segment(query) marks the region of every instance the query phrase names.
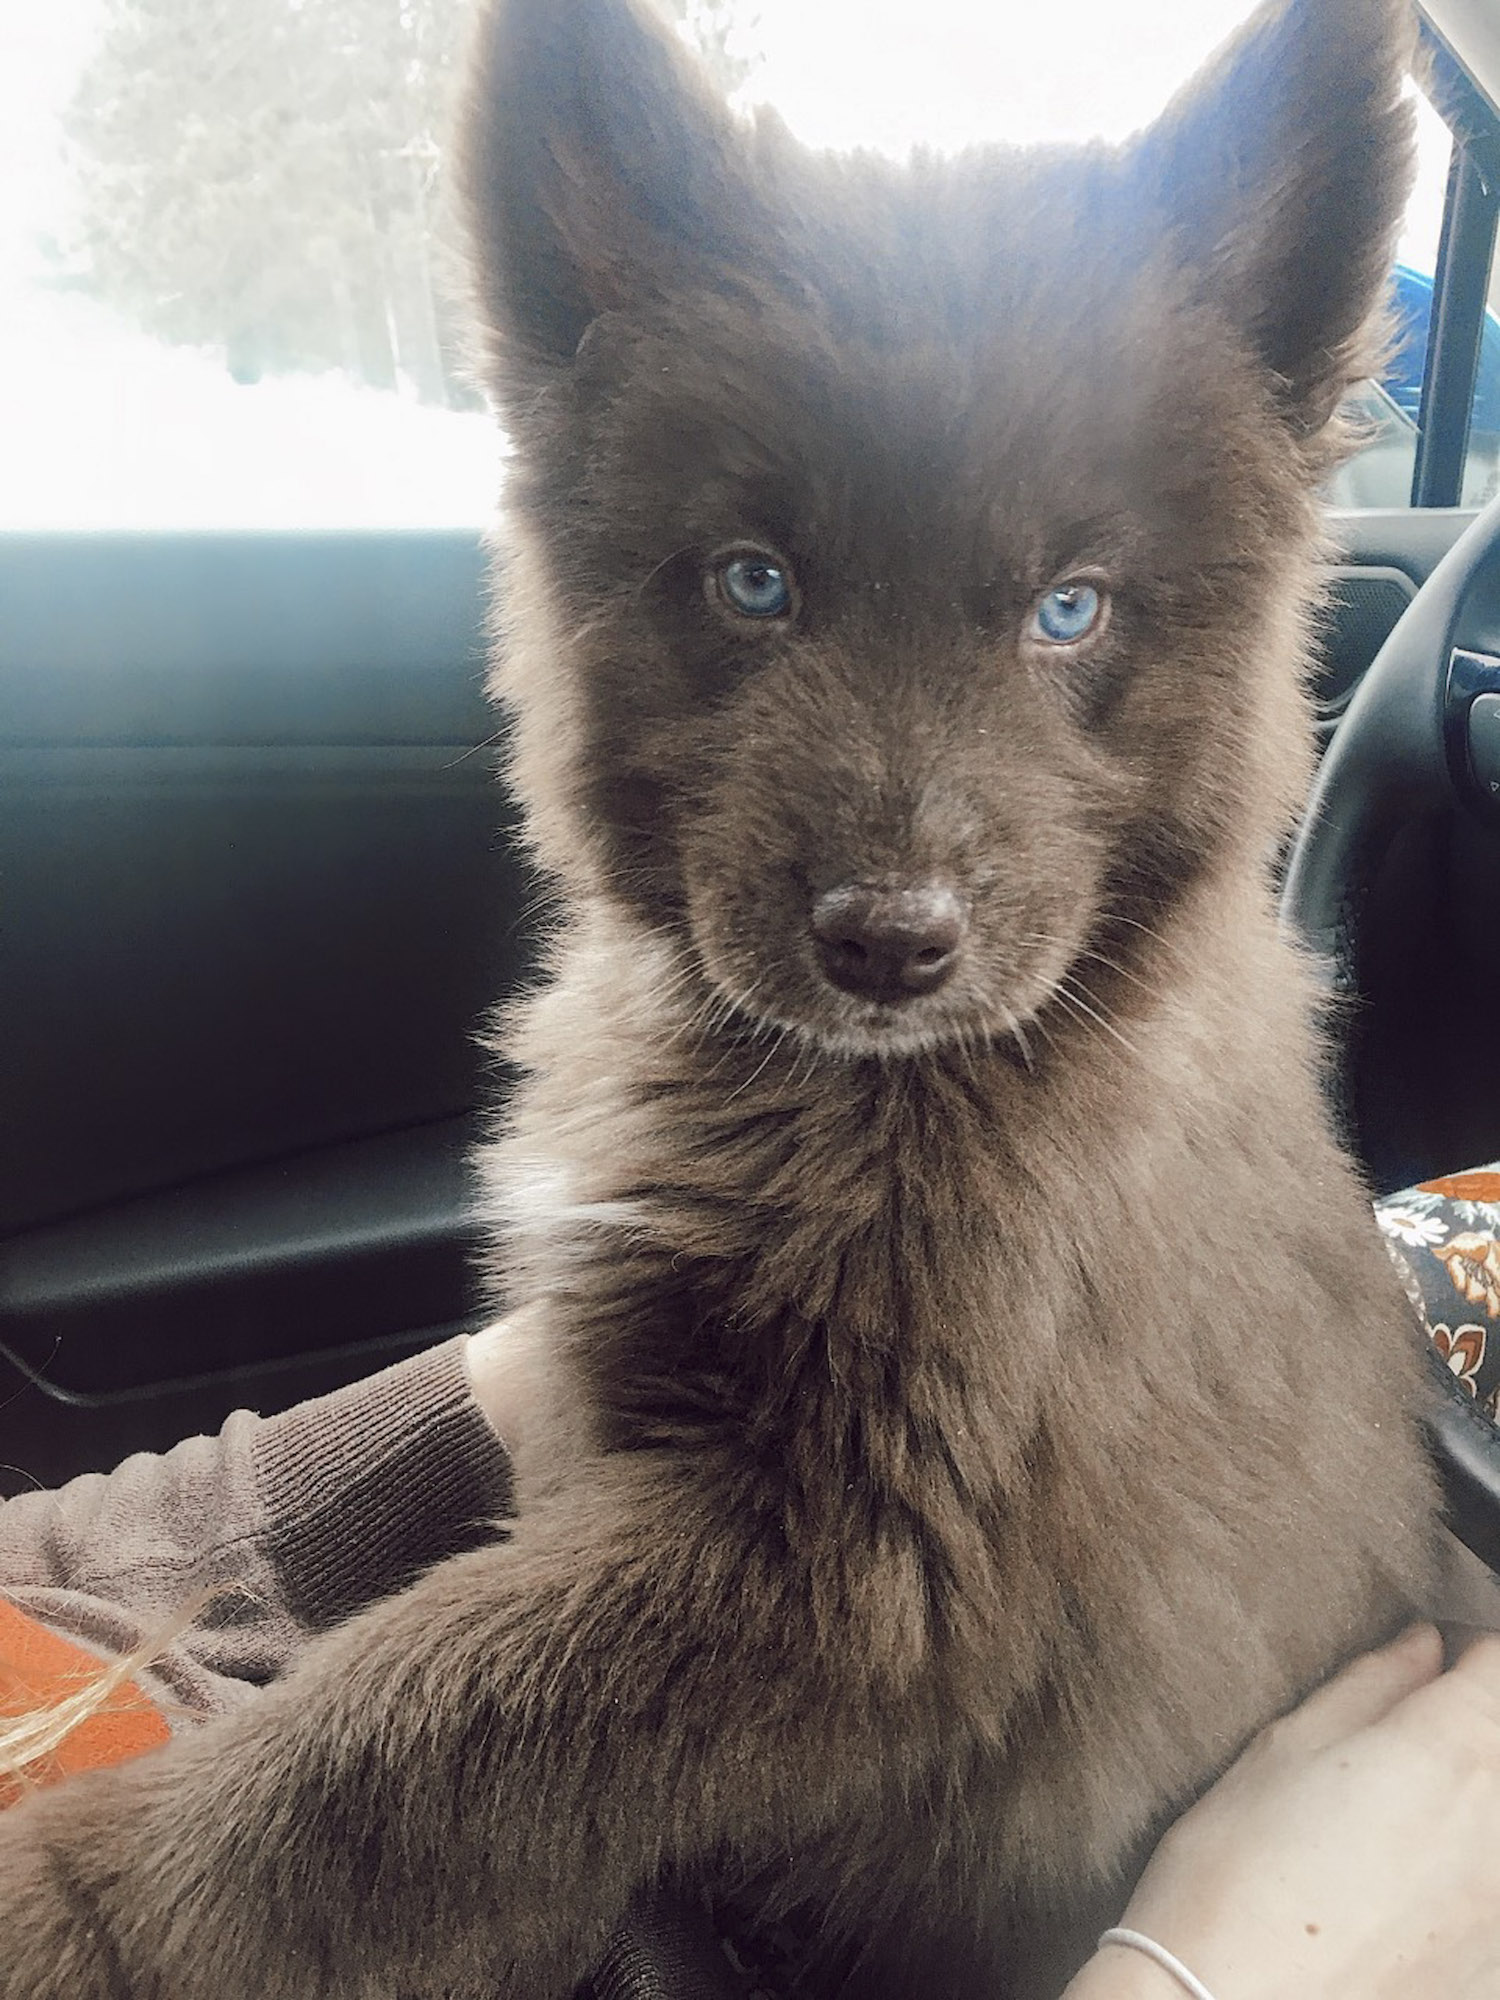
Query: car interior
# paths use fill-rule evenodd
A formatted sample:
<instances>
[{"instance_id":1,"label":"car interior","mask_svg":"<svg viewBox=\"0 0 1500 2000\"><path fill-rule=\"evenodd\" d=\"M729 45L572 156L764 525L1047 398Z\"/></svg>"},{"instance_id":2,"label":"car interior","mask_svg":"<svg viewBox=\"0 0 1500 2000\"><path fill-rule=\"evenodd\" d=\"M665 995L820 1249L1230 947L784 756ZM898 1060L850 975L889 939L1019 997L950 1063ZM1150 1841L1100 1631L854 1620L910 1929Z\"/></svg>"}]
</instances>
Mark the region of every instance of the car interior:
<instances>
[{"instance_id":1,"label":"car interior","mask_svg":"<svg viewBox=\"0 0 1500 2000\"><path fill-rule=\"evenodd\" d=\"M481 1121L503 1107L505 1079L474 1039L488 1011L526 979L539 908L497 776L505 727L482 694L490 586L482 534L472 529L229 530L0 532L0 983L6 1032L0 1045L0 1492L54 1482L217 1425L236 1406L272 1412L482 1320L467 1151ZM1500 514L1462 505L1500 195L1500 17L1478 0L1428 0L1421 19L1425 90L1453 136L1405 507L1356 508L1336 483L1330 495L1330 588L1314 687L1325 763L1312 825L1365 831L1291 858L1288 911L1336 961L1345 1057L1330 1085L1377 1194L1500 1155L1500 1105L1489 1062L1500 956L1500 775L1493 718L1500 703ZM1407 696L1400 728L1369 713L1391 677ZM1432 781L1420 785L1386 771L1396 738Z\"/></svg>"},{"instance_id":2,"label":"car interior","mask_svg":"<svg viewBox=\"0 0 1500 2000\"><path fill-rule=\"evenodd\" d=\"M546 896L529 872L503 785L504 722L483 693L493 600L505 592L480 529L0 529L0 1498L216 1429L235 1408L274 1413L485 1321L469 1148L504 1105L507 1078L477 1030L530 977ZM1500 211L1500 9L1490 0L1422 0L1421 85L1452 137L1421 369L1396 426L1369 404L1370 450L1330 486L1328 599L1318 627L1314 687L1321 766L1302 831L1277 866L1285 923L1308 941L1327 977L1333 1109L1378 1198L1500 1159L1500 1096L1494 1066L1500 943L1500 518L1475 421ZM1456 1530L1500 1572L1500 1430L1446 1354L1434 1354L1432 1434ZM654 1971L606 1966L595 1996L746 1992L668 1923Z\"/></svg>"}]
</instances>

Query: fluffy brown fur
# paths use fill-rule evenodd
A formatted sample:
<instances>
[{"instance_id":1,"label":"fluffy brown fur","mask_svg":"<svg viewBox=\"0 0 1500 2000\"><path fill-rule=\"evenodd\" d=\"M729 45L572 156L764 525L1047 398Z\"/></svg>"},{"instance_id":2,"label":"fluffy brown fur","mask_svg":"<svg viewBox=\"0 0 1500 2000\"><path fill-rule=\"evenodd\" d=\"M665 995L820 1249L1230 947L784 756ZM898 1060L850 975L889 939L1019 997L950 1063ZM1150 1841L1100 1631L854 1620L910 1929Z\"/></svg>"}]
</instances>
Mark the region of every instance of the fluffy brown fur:
<instances>
[{"instance_id":1,"label":"fluffy brown fur","mask_svg":"<svg viewBox=\"0 0 1500 2000\"><path fill-rule=\"evenodd\" d=\"M737 124L632 0L504 0L485 23L466 153L492 383L515 442L499 687L517 714L516 784L566 909L546 985L503 1033L527 1080L486 1163L516 1339L533 1351L539 1409L519 1465L522 1514L511 1546L458 1559L330 1639L254 1710L133 1770L72 1786L0 1823L3 2000L564 1996L635 1894L665 1879L811 1896L832 1938L867 1942L858 1993L941 1991L994 1993L1010 1908L1066 1908L1339 1656L1387 1631L1425 1591L1433 1499L1413 1420L1422 1378L1404 1304L1320 1106L1305 979L1274 927L1266 865L1305 787L1309 733L1299 681L1317 550L1316 482L1340 443L1336 405L1361 370L1407 180L1406 25L1392 0L1285 0L1268 8L1153 129L1123 149L976 152L908 167L808 155L773 120ZM937 884L959 926L946 980L890 1000L833 981L811 930L829 892L924 893ZM1109 596L1108 619L1080 645L1048 644L1031 621L1039 597L1080 574ZM744 547L796 580L786 616L741 617L714 577Z\"/></svg>"}]
</instances>

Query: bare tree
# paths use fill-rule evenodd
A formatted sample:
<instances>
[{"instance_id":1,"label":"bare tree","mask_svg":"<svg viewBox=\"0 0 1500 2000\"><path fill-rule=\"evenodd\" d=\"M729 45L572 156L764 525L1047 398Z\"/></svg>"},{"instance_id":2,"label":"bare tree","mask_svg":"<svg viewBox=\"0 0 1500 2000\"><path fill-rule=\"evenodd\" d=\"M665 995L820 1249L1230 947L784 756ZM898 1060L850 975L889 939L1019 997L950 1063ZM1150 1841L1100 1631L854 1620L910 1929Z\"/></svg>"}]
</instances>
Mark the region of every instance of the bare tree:
<instances>
[{"instance_id":1,"label":"bare tree","mask_svg":"<svg viewBox=\"0 0 1500 2000\"><path fill-rule=\"evenodd\" d=\"M164 340L220 347L238 380L280 371L342 369L358 380L388 389L405 380L424 401L453 405L475 400L465 375L458 287L445 281L456 260L445 183L449 135L476 0L105 0L103 35L70 109L68 127L82 200L84 258L95 293ZM672 10L728 90L750 74L734 0L669 0Z\"/></svg>"}]
</instances>

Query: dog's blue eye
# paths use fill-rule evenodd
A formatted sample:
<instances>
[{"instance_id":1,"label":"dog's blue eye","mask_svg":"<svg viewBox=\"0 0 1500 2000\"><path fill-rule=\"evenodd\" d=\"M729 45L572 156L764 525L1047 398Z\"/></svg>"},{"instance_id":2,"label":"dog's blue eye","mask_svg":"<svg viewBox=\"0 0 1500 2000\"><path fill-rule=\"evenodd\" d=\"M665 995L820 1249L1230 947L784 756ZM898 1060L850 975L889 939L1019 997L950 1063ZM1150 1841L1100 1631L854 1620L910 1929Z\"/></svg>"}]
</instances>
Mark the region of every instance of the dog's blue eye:
<instances>
[{"instance_id":1,"label":"dog's blue eye","mask_svg":"<svg viewBox=\"0 0 1500 2000\"><path fill-rule=\"evenodd\" d=\"M778 563L767 557L752 554L734 557L720 564L713 574L724 599L733 610L748 618L769 619L784 616L792 606L792 589L788 572Z\"/></svg>"},{"instance_id":2,"label":"dog's blue eye","mask_svg":"<svg viewBox=\"0 0 1500 2000\"><path fill-rule=\"evenodd\" d=\"M1104 598L1095 587L1082 581L1062 585L1047 593L1037 604L1031 622L1031 635L1051 644L1064 645L1075 644L1096 628L1103 614Z\"/></svg>"}]
</instances>

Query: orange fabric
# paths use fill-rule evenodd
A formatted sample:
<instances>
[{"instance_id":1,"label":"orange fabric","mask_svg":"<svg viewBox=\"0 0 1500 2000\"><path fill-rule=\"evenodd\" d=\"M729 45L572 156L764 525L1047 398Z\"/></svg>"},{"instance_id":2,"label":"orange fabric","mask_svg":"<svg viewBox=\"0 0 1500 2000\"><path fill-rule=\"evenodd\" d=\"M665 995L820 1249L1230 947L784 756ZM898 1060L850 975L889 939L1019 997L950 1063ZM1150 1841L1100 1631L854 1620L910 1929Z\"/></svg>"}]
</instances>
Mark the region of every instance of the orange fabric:
<instances>
[{"instance_id":1,"label":"orange fabric","mask_svg":"<svg viewBox=\"0 0 1500 2000\"><path fill-rule=\"evenodd\" d=\"M1491 1203L1500 1202L1500 1171L1477 1170L1440 1178L1419 1184L1420 1191L1436 1194L1454 1200Z\"/></svg>"},{"instance_id":2,"label":"orange fabric","mask_svg":"<svg viewBox=\"0 0 1500 2000\"><path fill-rule=\"evenodd\" d=\"M78 1692L99 1676L103 1664L97 1656L50 1630L0 1598L0 1720L30 1712ZM44 1785L74 1773L120 1763L168 1741L171 1732L163 1716L134 1682L126 1682L113 1692L104 1708L79 1722L42 1764L29 1767L27 1779ZM10 1804L22 1794L23 1784L0 1775L0 1808Z\"/></svg>"}]
</instances>

